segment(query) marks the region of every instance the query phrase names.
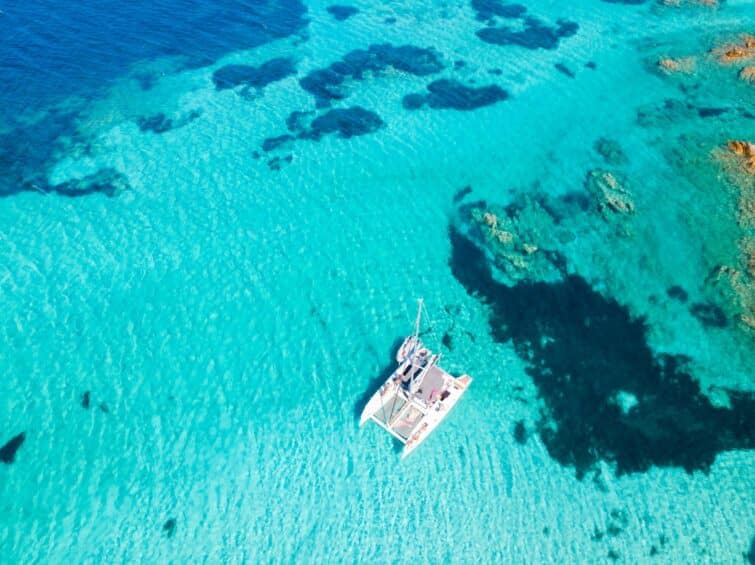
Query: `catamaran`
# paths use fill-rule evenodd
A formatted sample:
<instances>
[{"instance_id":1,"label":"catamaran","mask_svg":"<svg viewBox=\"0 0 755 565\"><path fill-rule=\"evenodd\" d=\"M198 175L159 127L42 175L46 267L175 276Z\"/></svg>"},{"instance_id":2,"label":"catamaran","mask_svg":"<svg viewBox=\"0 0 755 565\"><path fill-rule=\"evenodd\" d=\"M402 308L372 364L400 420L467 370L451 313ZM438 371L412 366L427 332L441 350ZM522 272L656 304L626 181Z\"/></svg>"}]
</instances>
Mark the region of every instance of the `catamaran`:
<instances>
[{"instance_id":1,"label":"catamaran","mask_svg":"<svg viewBox=\"0 0 755 565\"><path fill-rule=\"evenodd\" d=\"M360 427L370 420L374 421L403 444L402 459L422 443L449 413L467 389L472 380L469 375L454 377L438 365L441 354L435 354L424 346L419 336L423 302L420 298L413 334L405 338L396 355L398 367L367 403L361 414Z\"/></svg>"}]
</instances>

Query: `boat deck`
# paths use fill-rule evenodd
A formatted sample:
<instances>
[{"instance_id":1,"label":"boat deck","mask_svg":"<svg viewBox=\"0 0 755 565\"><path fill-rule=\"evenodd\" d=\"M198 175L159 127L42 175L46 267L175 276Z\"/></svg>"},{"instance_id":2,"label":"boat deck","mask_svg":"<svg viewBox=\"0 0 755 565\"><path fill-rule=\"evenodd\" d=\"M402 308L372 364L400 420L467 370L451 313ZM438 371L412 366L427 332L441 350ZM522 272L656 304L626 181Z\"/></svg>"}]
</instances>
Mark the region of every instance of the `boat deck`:
<instances>
[{"instance_id":1,"label":"boat deck","mask_svg":"<svg viewBox=\"0 0 755 565\"><path fill-rule=\"evenodd\" d=\"M472 380L467 374L456 378L437 365L441 355L432 353L428 348L424 347L419 337L420 318L422 309L422 299L415 322L414 334L406 338L396 354L396 361L400 364L381 387L372 396L363 409L360 418L360 427L370 420L374 421L403 444L402 458L406 456L425 440L448 414L465 392Z\"/></svg>"},{"instance_id":2,"label":"boat deck","mask_svg":"<svg viewBox=\"0 0 755 565\"><path fill-rule=\"evenodd\" d=\"M423 422L434 421L440 421L446 414L447 408L453 405L464 389L459 387L454 377L436 365L431 365L423 379L420 388L413 394L401 385L396 384L382 395L380 405L376 411L372 414L371 419L389 432L397 439L403 443L407 443L413 435L417 433ZM408 365L406 373L412 374L417 365Z\"/></svg>"}]
</instances>

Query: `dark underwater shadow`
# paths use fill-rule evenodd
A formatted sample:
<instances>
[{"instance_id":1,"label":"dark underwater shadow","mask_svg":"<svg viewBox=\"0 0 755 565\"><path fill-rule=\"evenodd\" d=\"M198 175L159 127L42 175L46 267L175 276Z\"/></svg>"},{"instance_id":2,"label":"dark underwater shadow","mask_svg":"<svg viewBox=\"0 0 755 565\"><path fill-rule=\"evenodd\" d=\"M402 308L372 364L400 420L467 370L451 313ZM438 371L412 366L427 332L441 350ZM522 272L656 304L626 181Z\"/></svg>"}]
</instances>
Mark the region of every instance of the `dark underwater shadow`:
<instances>
[{"instance_id":1,"label":"dark underwater shadow","mask_svg":"<svg viewBox=\"0 0 755 565\"><path fill-rule=\"evenodd\" d=\"M388 378L392 374L396 367L395 361L392 357L401 345L404 339L402 336L394 340L390 349L390 362L383 367L365 386L364 391L357 401L354 406L354 417L356 422L359 421L362 411L374 393Z\"/></svg>"},{"instance_id":2,"label":"dark underwater shadow","mask_svg":"<svg viewBox=\"0 0 755 565\"><path fill-rule=\"evenodd\" d=\"M689 359L679 355L655 355L647 342L645 319L632 317L626 307L594 290L585 279L573 274L551 283L524 281L508 286L496 280L484 252L471 240L452 227L449 234L452 250L449 264L454 276L470 294L490 308L489 321L491 334L496 341L512 343L517 354L522 359L543 403L537 430L550 455L562 465L574 467L580 479L601 460L615 463L617 474L643 472L654 466L681 467L690 472L697 470L707 471L718 453L726 450L755 448L755 394L728 390L730 408L716 406L702 393L698 381L688 372Z\"/></svg>"}]
</instances>

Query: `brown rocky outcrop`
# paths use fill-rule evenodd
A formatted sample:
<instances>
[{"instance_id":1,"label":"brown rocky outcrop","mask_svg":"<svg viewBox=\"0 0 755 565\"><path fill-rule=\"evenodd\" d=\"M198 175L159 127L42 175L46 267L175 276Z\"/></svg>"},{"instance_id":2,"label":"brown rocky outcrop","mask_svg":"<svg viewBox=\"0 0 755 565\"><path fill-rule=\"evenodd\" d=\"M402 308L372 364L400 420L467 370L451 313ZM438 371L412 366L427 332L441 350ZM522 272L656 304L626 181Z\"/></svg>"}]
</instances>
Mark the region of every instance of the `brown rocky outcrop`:
<instances>
[{"instance_id":1,"label":"brown rocky outcrop","mask_svg":"<svg viewBox=\"0 0 755 565\"><path fill-rule=\"evenodd\" d=\"M752 175L755 175L755 143L747 141L734 140L727 142L727 149L739 158L740 164L744 169L747 172Z\"/></svg>"},{"instance_id":2,"label":"brown rocky outcrop","mask_svg":"<svg viewBox=\"0 0 755 565\"><path fill-rule=\"evenodd\" d=\"M680 7L684 5L702 6L715 7L719 5L719 0L660 0L660 3L666 6L675 7Z\"/></svg>"},{"instance_id":3,"label":"brown rocky outcrop","mask_svg":"<svg viewBox=\"0 0 755 565\"><path fill-rule=\"evenodd\" d=\"M713 54L717 56L718 60L722 63L729 63L743 61L751 58L755 58L755 35L744 34L739 43L726 45L712 50Z\"/></svg>"},{"instance_id":4,"label":"brown rocky outcrop","mask_svg":"<svg viewBox=\"0 0 755 565\"><path fill-rule=\"evenodd\" d=\"M612 213L625 214L630 214L634 212L635 206L629 191L625 186L625 181L616 174L602 169L596 169L588 172L585 182L586 189L596 198L598 204L598 208L605 217Z\"/></svg>"},{"instance_id":5,"label":"brown rocky outcrop","mask_svg":"<svg viewBox=\"0 0 755 565\"><path fill-rule=\"evenodd\" d=\"M476 207L470 210L470 221L475 225L489 249L493 252L496 266L509 278L516 281L524 279L547 280L560 276L560 266L549 248L555 245L552 237L555 230L553 219L547 211L534 200L526 199L525 201L505 207L493 206Z\"/></svg>"},{"instance_id":6,"label":"brown rocky outcrop","mask_svg":"<svg viewBox=\"0 0 755 565\"><path fill-rule=\"evenodd\" d=\"M690 74L695 71L696 61L694 57L682 57L680 58L664 57L658 61L658 67L663 71L667 73L683 73Z\"/></svg>"},{"instance_id":7,"label":"brown rocky outcrop","mask_svg":"<svg viewBox=\"0 0 755 565\"><path fill-rule=\"evenodd\" d=\"M741 69L738 76L742 80L755 84L755 66L746 66Z\"/></svg>"}]
</instances>

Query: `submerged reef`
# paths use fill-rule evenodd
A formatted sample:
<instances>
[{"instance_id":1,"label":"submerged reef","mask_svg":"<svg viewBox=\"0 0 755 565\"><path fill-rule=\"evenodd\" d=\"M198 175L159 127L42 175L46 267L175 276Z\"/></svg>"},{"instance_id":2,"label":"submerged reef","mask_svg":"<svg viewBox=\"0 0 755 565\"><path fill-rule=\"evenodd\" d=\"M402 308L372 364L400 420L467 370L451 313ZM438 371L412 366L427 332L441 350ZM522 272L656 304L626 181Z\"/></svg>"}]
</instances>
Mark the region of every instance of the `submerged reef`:
<instances>
[{"instance_id":1,"label":"submerged reef","mask_svg":"<svg viewBox=\"0 0 755 565\"><path fill-rule=\"evenodd\" d=\"M78 179L74 179L58 184L50 184L41 179L36 182L30 182L27 186L13 190L4 190L0 184L0 197L8 196L24 190L29 191L34 191L44 194L56 194L62 196L74 198L97 194L102 194L109 197L113 197L130 188L128 181L124 175L114 169L107 168Z\"/></svg>"},{"instance_id":2,"label":"submerged reef","mask_svg":"<svg viewBox=\"0 0 755 565\"><path fill-rule=\"evenodd\" d=\"M677 57L679 58L664 57L658 60L658 68L667 73L682 73L691 74L695 72L696 68L696 58L691 56L689 57Z\"/></svg>"},{"instance_id":3,"label":"submerged reef","mask_svg":"<svg viewBox=\"0 0 755 565\"><path fill-rule=\"evenodd\" d=\"M715 267L706 280L706 286L710 289L719 293L725 302L734 308L737 319L741 322L742 326L755 335L755 238L744 237L739 241L740 255L740 265L735 267L727 265L720 265Z\"/></svg>"},{"instance_id":4,"label":"submerged reef","mask_svg":"<svg viewBox=\"0 0 755 565\"><path fill-rule=\"evenodd\" d=\"M593 147L608 165L617 166L626 165L629 161L619 142L605 137L602 137L597 139Z\"/></svg>"},{"instance_id":5,"label":"submerged reef","mask_svg":"<svg viewBox=\"0 0 755 565\"><path fill-rule=\"evenodd\" d=\"M585 182L585 187L596 200L598 209L604 218L609 219L615 214L633 214L635 207L630 191L626 187L626 180L617 173L610 172L602 169L596 169L588 172Z\"/></svg>"},{"instance_id":6,"label":"submerged reef","mask_svg":"<svg viewBox=\"0 0 755 565\"><path fill-rule=\"evenodd\" d=\"M130 189L128 181L124 175L114 169L107 168L101 170L96 173L77 179L70 180L60 184L43 187L39 188L43 191L69 197L80 197L98 193L104 194L106 196L113 197L125 190Z\"/></svg>"},{"instance_id":7,"label":"submerged reef","mask_svg":"<svg viewBox=\"0 0 755 565\"><path fill-rule=\"evenodd\" d=\"M368 49L359 49L349 52L340 60L325 68L313 70L299 81L301 87L315 97L318 107L328 107L332 101L344 99L348 96L345 86L348 80L363 80L368 73L377 74L390 68L417 76L425 76L439 72L445 67L440 56L433 48L423 48L411 45L396 46L386 43L370 45Z\"/></svg>"},{"instance_id":8,"label":"submerged reef","mask_svg":"<svg viewBox=\"0 0 755 565\"><path fill-rule=\"evenodd\" d=\"M566 76L570 78L576 78L576 75L569 67L562 63L555 63L554 68Z\"/></svg>"},{"instance_id":9,"label":"submerged reef","mask_svg":"<svg viewBox=\"0 0 755 565\"><path fill-rule=\"evenodd\" d=\"M755 144L751 139L753 114L750 104L742 102L751 98L750 87L743 82L751 80L749 69L755 59L755 35L743 34L718 43L704 55L710 40L693 55L697 66L695 77L678 77L673 81L683 95L682 99L668 98L660 105L639 109L638 124L647 128L658 128L658 142L672 167L700 192L697 197L722 210L730 210L730 221L722 214L720 222L711 222L702 239L710 239L704 245L707 263L713 266L704 282L706 294L718 310L693 306L692 313L707 327L722 327L725 320L738 320L736 327L755 338L755 218ZM736 136L724 142L730 132L737 132ZM708 194L712 187L717 187L712 196Z\"/></svg>"},{"instance_id":10,"label":"submerged reef","mask_svg":"<svg viewBox=\"0 0 755 565\"><path fill-rule=\"evenodd\" d=\"M304 130L298 137L302 139L318 140L326 135L335 133L342 138L349 138L374 132L384 126L384 122L376 113L359 106L342 109L332 109L311 121L309 129Z\"/></svg>"},{"instance_id":11,"label":"submerged reef","mask_svg":"<svg viewBox=\"0 0 755 565\"><path fill-rule=\"evenodd\" d=\"M735 140L727 142L727 147L730 153L736 156L736 160L743 171L750 175L755 175L755 143L747 141L739 141ZM755 212L755 210L751 210L751 212Z\"/></svg>"},{"instance_id":12,"label":"submerged reef","mask_svg":"<svg viewBox=\"0 0 755 565\"><path fill-rule=\"evenodd\" d=\"M460 203L465 197L472 193L473 190L472 187L467 185L460 189L454 194L453 199L453 203L456 204Z\"/></svg>"},{"instance_id":13,"label":"submerged reef","mask_svg":"<svg viewBox=\"0 0 755 565\"><path fill-rule=\"evenodd\" d=\"M476 32L477 37L484 42L497 45L516 45L529 49L556 49L561 39L569 37L576 33L579 27L577 23L559 18L555 26L549 25L538 18L527 13L527 7L521 4L507 3L500 0L472 0L471 5L476 15L477 20L486 23L487 27L481 29ZM515 26L508 24L517 22Z\"/></svg>"},{"instance_id":14,"label":"submerged reef","mask_svg":"<svg viewBox=\"0 0 755 565\"><path fill-rule=\"evenodd\" d=\"M505 100L509 97L508 92L497 85L490 85L479 87L470 87L452 79L442 79L431 82L427 87L428 94L415 93L406 95L402 102L405 109L414 110L421 108L426 105L433 109L451 109L467 111L473 110Z\"/></svg>"},{"instance_id":15,"label":"submerged reef","mask_svg":"<svg viewBox=\"0 0 755 565\"><path fill-rule=\"evenodd\" d=\"M516 423L512 431L512 434L515 440L518 444L522 445L526 444L528 437L528 431L523 420L516 421Z\"/></svg>"},{"instance_id":16,"label":"submerged reef","mask_svg":"<svg viewBox=\"0 0 755 565\"><path fill-rule=\"evenodd\" d=\"M727 319L723 310L718 306L712 303L695 303L690 308L690 313L704 326L708 328L721 328L727 326Z\"/></svg>"},{"instance_id":17,"label":"submerged reef","mask_svg":"<svg viewBox=\"0 0 755 565\"><path fill-rule=\"evenodd\" d=\"M539 49L552 50L557 48L560 40L575 35L579 27L576 22L563 19L558 20L555 26L551 26L536 17L528 16L524 19L524 29L516 29L508 26L490 27L484 28L476 32L477 37L484 42L501 46L514 45L533 50Z\"/></svg>"},{"instance_id":18,"label":"submerged reef","mask_svg":"<svg viewBox=\"0 0 755 565\"><path fill-rule=\"evenodd\" d=\"M740 71L738 75L741 80L749 82L755 84L755 66L746 66L748 67L743 67Z\"/></svg>"},{"instance_id":19,"label":"submerged reef","mask_svg":"<svg viewBox=\"0 0 755 565\"><path fill-rule=\"evenodd\" d=\"M296 74L294 62L289 58L275 58L264 63L258 67L243 65L229 65L222 67L214 72L212 78L216 90L222 90L234 88L241 85L258 89Z\"/></svg>"},{"instance_id":20,"label":"submerged reef","mask_svg":"<svg viewBox=\"0 0 755 565\"><path fill-rule=\"evenodd\" d=\"M166 537L170 538L174 535L176 527L177 522L175 518L169 518L163 525L162 529Z\"/></svg>"},{"instance_id":21,"label":"submerged reef","mask_svg":"<svg viewBox=\"0 0 755 565\"><path fill-rule=\"evenodd\" d=\"M700 6L715 7L719 5L719 0L659 0L659 4L669 7L696 6Z\"/></svg>"},{"instance_id":22,"label":"submerged reef","mask_svg":"<svg viewBox=\"0 0 755 565\"><path fill-rule=\"evenodd\" d=\"M645 321L632 316L626 307L594 290L584 278L571 273L551 282L521 280L509 285L497 280L483 250L469 237L453 226L449 231L451 250L449 265L453 275L469 294L488 307L491 336L498 342L511 343L517 354L527 365L526 371L536 387L543 406L535 428L550 455L562 465L572 467L580 480L601 461L612 462L618 475L644 472L655 466L681 467L688 472L708 470L720 452L735 449L755 449L755 394L728 390L729 407L713 405L688 369L688 359L684 356L653 353L649 346Z\"/></svg>"},{"instance_id":23,"label":"submerged reef","mask_svg":"<svg viewBox=\"0 0 755 565\"><path fill-rule=\"evenodd\" d=\"M744 34L737 43L730 43L723 46L714 48L711 52L722 63L735 63L755 58L755 35Z\"/></svg>"},{"instance_id":24,"label":"submerged reef","mask_svg":"<svg viewBox=\"0 0 755 565\"><path fill-rule=\"evenodd\" d=\"M731 296L738 309L738 319L755 335L755 235L753 231L755 227L755 144L747 141L729 141L725 148L714 151L724 168L725 173L737 191L737 223L744 232L738 243L739 257L739 265L735 267L725 266L716 267L708 280L726 295ZM721 287L721 282L726 282L725 287Z\"/></svg>"},{"instance_id":25,"label":"submerged reef","mask_svg":"<svg viewBox=\"0 0 755 565\"><path fill-rule=\"evenodd\" d=\"M356 7L347 5L331 5L326 7L326 11L331 15L338 21L343 21L357 14L359 11Z\"/></svg>"},{"instance_id":26,"label":"submerged reef","mask_svg":"<svg viewBox=\"0 0 755 565\"><path fill-rule=\"evenodd\" d=\"M167 117L164 113L160 113L145 117L140 117L135 121L141 132L152 132L157 134L161 134L171 130L179 128L184 126L200 117L202 113L198 110L192 110L184 116L175 119Z\"/></svg>"},{"instance_id":27,"label":"submerged reef","mask_svg":"<svg viewBox=\"0 0 755 565\"><path fill-rule=\"evenodd\" d=\"M293 112L286 121L289 129L293 133L287 133L264 139L262 145L263 151L268 152L292 145L296 140L305 140L318 141L328 135L335 134L339 137L346 139L375 132L385 125L383 121L377 113L359 106L345 108L331 109L311 120L307 126L304 119L313 113L307 112ZM291 162L293 156L289 155L284 158L275 157L268 162L268 166L274 170L280 170L281 161Z\"/></svg>"},{"instance_id":28,"label":"submerged reef","mask_svg":"<svg viewBox=\"0 0 755 565\"><path fill-rule=\"evenodd\" d=\"M496 265L509 280L516 281L525 279L550 280L560 278L564 268L563 258L555 251L556 243L552 235L555 231L555 222L548 212L532 199L527 199L520 203L512 204L506 207L491 206L484 202L473 203L467 207L470 223L476 235L484 241L493 254Z\"/></svg>"},{"instance_id":29,"label":"submerged reef","mask_svg":"<svg viewBox=\"0 0 755 565\"><path fill-rule=\"evenodd\" d=\"M515 19L523 16L527 10L526 6L514 3L506 3L501 0L471 0L471 6L475 12L477 20L491 24L495 23L495 18L498 17L509 19Z\"/></svg>"}]
</instances>

